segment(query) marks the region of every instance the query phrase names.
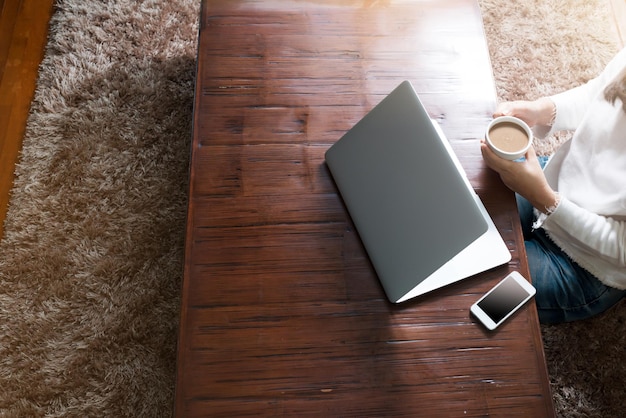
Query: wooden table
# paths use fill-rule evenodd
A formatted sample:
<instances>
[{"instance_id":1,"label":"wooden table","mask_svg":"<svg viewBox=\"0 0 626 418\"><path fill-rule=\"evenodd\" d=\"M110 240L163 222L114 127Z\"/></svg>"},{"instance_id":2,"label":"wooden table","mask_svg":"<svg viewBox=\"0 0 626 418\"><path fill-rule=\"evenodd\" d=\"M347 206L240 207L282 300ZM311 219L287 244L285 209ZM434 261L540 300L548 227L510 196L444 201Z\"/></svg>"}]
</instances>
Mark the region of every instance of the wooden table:
<instances>
[{"instance_id":1,"label":"wooden table","mask_svg":"<svg viewBox=\"0 0 626 418\"><path fill-rule=\"evenodd\" d=\"M474 0L358 1L226 0L203 1L194 120L186 257L179 344L175 411L177 416L315 416L332 417L410 416L439 417L502 416L544 417L554 415L536 310L531 303L498 331L490 334L469 316L469 306L511 269L529 275L513 196L481 161L477 139L481 136L495 105L495 93L479 7ZM398 306L388 303L323 161L324 151L405 78L413 83L433 118L437 118L513 254L511 263Z\"/></svg>"}]
</instances>

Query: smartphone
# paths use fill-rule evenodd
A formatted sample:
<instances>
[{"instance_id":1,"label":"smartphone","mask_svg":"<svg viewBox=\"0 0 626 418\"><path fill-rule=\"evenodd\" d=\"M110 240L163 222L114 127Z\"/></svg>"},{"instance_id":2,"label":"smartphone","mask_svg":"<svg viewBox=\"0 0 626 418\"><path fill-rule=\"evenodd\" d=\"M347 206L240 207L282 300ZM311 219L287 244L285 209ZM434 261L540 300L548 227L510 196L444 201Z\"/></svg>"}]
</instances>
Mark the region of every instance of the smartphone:
<instances>
[{"instance_id":1,"label":"smartphone","mask_svg":"<svg viewBox=\"0 0 626 418\"><path fill-rule=\"evenodd\" d=\"M484 324L487 329L494 330L535 295L536 290L519 272L515 271L507 276L471 306L470 310L472 314Z\"/></svg>"}]
</instances>

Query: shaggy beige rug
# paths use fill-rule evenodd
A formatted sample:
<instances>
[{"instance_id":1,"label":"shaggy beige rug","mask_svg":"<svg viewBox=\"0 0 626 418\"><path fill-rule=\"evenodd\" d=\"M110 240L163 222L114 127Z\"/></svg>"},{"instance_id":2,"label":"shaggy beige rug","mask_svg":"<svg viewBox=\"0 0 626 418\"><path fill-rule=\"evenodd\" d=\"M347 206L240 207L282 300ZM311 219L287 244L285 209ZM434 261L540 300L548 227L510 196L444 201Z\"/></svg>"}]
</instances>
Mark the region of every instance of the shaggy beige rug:
<instances>
[{"instance_id":1,"label":"shaggy beige rug","mask_svg":"<svg viewBox=\"0 0 626 418\"><path fill-rule=\"evenodd\" d=\"M187 177L196 54L199 0L115 1L58 0L52 20L50 36L27 129L0 250L0 416L17 417L149 417L172 416L176 345L186 209Z\"/></svg>"},{"instance_id":2,"label":"shaggy beige rug","mask_svg":"<svg viewBox=\"0 0 626 418\"><path fill-rule=\"evenodd\" d=\"M182 264L198 8L198 0L58 0L14 187L0 253L0 416L97 417L156 417L172 415L176 337ZM500 99L513 99L549 93L584 81L600 70L617 48L610 25L608 4L604 0L578 1L525 1L481 0ZM617 416L624 412L624 324L626 308L621 307L599 318L578 324L543 328L555 401L560 416ZM545 142L545 153L562 139Z\"/></svg>"}]
</instances>

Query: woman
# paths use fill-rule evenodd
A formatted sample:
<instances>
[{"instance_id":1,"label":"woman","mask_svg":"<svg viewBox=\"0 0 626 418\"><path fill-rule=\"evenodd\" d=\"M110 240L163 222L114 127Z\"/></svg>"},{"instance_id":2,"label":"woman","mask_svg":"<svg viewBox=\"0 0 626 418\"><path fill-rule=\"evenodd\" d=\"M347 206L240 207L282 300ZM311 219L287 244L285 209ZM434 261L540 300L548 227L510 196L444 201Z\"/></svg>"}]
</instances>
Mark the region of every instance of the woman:
<instances>
[{"instance_id":1,"label":"woman","mask_svg":"<svg viewBox=\"0 0 626 418\"><path fill-rule=\"evenodd\" d=\"M619 302L626 294L626 48L612 60L598 77L581 86L553 96L532 101L505 102L499 105L493 116L509 115L521 118L532 127L537 136L543 136L558 130L575 130L572 139L560 147L542 169L543 162L531 147L523 162L507 161L496 156L482 140L481 151L488 166L499 173L504 183L517 194L532 282L537 289L536 301L540 319L544 323L558 323L588 318L604 311Z\"/></svg>"}]
</instances>

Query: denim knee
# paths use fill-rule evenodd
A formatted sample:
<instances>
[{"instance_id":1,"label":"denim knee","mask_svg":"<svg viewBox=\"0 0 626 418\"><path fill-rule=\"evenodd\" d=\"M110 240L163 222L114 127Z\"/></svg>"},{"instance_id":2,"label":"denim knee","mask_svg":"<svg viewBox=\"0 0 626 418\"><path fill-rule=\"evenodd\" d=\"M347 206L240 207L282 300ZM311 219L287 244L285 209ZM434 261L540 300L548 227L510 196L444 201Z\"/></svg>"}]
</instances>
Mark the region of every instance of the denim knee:
<instances>
[{"instance_id":1,"label":"denim knee","mask_svg":"<svg viewBox=\"0 0 626 418\"><path fill-rule=\"evenodd\" d=\"M537 290L535 299L541 323L554 323L567 322L589 318L605 311L617 303L626 295L626 291L621 290L604 285L600 280L579 266L560 250L555 244L546 242L541 239L526 241L526 247L531 275L531 279ZM544 240L550 240L546 236Z\"/></svg>"}]
</instances>

